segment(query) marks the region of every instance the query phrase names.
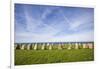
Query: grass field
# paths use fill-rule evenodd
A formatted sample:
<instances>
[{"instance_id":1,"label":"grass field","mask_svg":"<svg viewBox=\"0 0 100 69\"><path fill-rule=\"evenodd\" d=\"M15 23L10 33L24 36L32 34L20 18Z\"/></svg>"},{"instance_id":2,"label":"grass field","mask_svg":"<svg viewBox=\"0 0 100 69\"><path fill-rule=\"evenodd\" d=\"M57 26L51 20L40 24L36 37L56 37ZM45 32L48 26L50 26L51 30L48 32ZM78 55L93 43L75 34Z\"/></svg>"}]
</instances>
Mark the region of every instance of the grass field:
<instances>
[{"instance_id":1,"label":"grass field","mask_svg":"<svg viewBox=\"0 0 100 69\"><path fill-rule=\"evenodd\" d=\"M93 61L94 59L94 53L93 49L80 49L74 50L76 49L69 50L63 49L65 50L35 50L37 51L33 50L15 50L15 65L23 65L38 64L43 64L52 63L56 63L71 62L86 61Z\"/></svg>"}]
</instances>

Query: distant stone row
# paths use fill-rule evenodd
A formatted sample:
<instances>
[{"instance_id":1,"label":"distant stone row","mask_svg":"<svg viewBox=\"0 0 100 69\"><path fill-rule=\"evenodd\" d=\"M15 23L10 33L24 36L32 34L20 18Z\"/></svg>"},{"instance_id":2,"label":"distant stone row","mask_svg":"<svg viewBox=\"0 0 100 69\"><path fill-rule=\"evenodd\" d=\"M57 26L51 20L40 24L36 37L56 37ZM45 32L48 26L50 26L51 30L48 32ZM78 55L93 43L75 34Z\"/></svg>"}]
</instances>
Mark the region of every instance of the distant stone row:
<instances>
[{"instance_id":1,"label":"distant stone row","mask_svg":"<svg viewBox=\"0 0 100 69\"><path fill-rule=\"evenodd\" d=\"M90 42L92 43L79 43L75 42L77 43L60 43L56 44L52 43L15 43L14 46L15 49L24 50L46 50L46 49L50 50L55 49L55 48L59 50L66 49L70 50L71 49L80 49L85 48L83 49L87 48L92 49L94 48L94 43Z\"/></svg>"}]
</instances>

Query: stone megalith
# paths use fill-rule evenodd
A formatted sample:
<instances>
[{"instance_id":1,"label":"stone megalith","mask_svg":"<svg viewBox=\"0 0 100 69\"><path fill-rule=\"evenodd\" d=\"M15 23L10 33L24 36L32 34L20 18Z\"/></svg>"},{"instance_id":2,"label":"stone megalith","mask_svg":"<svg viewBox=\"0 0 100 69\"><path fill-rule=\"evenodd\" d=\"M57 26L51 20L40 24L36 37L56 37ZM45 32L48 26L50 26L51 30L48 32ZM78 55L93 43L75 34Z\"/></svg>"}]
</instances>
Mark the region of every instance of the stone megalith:
<instances>
[{"instance_id":1,"label":"stone megalith","mask_svg":"<svg viewBox=\"0 0 100 69\"><path fill-rule=\"evenodd\" d=\"M22 44L21 46L21 50L24 50L25 48L25 44Z\"/></svg>"},{"instance_id":2,"label":"stone megalith","mask_svg":"<svg viewBox=\"0 0 100 69\"><path fill-rule=\"evenodd\" d=\"M71 43L67 44L69 45L67 49L70 50L71 48Z\"/></svg>"},{"instance_id":3,"label":"stone megalith","mask_svg":"<svg viewBox=\"0 0 100 69\"><path fill-rule=\"evenodd\" d=\"M31 50L30 49L31 44L28 44L27 46L27 50Z\"/></svg>"},{"instance_id":4,"label":"stone megalith","mask_svg":"<svg viewBox=\"0 0 100 69\"><path fill-rule=\"evenodd\" d=\"M81 44L83 45L83 48L87 48L86 45L86 43Z\"/></svg>"},{"instance_id":5,"label":"stone megalith","mask_svg":"<svg viewBox=\"0 0 100 69\"><path fill-rule=\"evenodd\" d=\"M34 45L36 44L32 43L32 49L34 49Z\"/></svg>"},{"instance_id":6,"label":"stone megalith","mask_svg":"<svg viewBox=\"0 0 100 69\"><path fill-rule=\"evenodd\" d=\"M37 50L37 42L34 46L34 50Z\"/></svg>"},{"instance_id":7,"label":"stone megalith","mask_svg":"<svg viewBox=\"0 0 100 69\"><path fill-rule=\"evenodd\" d=\"M93 44L92 43L88 43L88 45L89 49L93 49Z\"/></svg>"},{"instance_id":8,"label":"stone megalith","mask_svg":"<svg viewBox=\"0 0 100 69\"><path fill-rule=\"evenodd\" d=\"M44 50L45 48L45 42L44 44L43 42L42 47L41 49Z\"/></svg>"},{"instance_id":9,"label":"stone megalith","mask_svg":"<svg viewBox=\"0 0 100 69\"><path fill-rule=\"evenodd\" d=\"M78 43L75 43L75 49L78 49L79 48Z\"/></svg>"},{"instance_id":10,"label":"stone megalith","mask_svg":"<svg viewBox=\"0 0 100 69\"><path fill-rule=\"evenodd\" d=\"M58 50L62 50L62 46L59 42L58 49Z\"/></svg>"},{"instance_id":11,"label":"stone megalith","mask_svg":"<svg viewBox=\"0 0 100 69\"><path fill-rule=\"evenodd\" d=\"M52 45L50 43L49 48L49 50L52 50Z\"/></svg>"}]
</instances>

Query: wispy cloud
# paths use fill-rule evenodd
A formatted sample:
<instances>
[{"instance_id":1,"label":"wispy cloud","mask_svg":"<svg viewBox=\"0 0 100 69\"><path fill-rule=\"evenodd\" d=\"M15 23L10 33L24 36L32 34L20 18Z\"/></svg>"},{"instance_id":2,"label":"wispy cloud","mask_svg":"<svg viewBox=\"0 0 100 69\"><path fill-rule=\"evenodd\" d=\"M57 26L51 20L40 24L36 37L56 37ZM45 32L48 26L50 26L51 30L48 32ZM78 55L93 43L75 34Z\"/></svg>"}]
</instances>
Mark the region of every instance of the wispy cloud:
<instances>
[{"instance_id":1,"label":"wispy cloud","mask_svg":"<svg viewBox=\"0 0 100 69\"><path fill-rule=\"evenodd\" d=\"M64 8L60 7L46 6L30 5L16 4L14 5L18 7L15 7L15 29L16 27L15 32L15 40L16 38L15 42L44 42L61 41L93 41L93 35L94 37L93 30L93 9L91 8L82 8L84 9L80 8L72 9L72 7L63 7ZM76 17L72 17L71 15L76 15ZM70 15L68 12L66 11L70 11ZM68 8L69 10L65 9ZM73 11L78 11L76 12L75 12ZM20 18L20 19L18 18L19 16ZM76 13L78 12L79 12L80 13ZM69 9L71 8L71 10Z\"/></svg>"}]
</instances>

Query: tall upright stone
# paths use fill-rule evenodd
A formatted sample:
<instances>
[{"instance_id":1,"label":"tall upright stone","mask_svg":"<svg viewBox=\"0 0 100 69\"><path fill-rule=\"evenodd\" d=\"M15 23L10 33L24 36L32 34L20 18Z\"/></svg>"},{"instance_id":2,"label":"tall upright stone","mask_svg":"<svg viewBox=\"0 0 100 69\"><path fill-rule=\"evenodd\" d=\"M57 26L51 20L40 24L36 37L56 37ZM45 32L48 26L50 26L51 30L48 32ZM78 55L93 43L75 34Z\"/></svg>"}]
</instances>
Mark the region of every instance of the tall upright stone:
<instances>
[{"instance_id":1,"label":"tall upright stone","mask_svg":"<svg viewBox=\"0 0 100 69\"><path fill-rule=\"evenodd\" d=\"M76 43L75 44L75 49L78 49L80 47L78 45L80 44Z\"/></svg>"},{"instance_id":2,"label":"tall upright stone","mask_svg":"<svg viewBox=\"0 0 100 69\"><path fill-rule=\"evenodd\" d=\"M47 47L48 46L51 44L47 43Z\"/></svg>"},{"instance_id":3,"label":"tall upright stone","mask_svg":"<svg viewBox=\"0 0 100 69\"><path fill-rule=\"evenodd\" d=\"M33 42L32 45L32 49L34 49L35 44Z\"/></svg>"},{"instance_id":4,"label":"tall upright stone","mask_svg":"<svg viewBox=\"0 0 100 69\"><path fill-rule=\"evenodd\" d=\"M62 46L59 42L58 49L58 50L62 50Z\"/></svg>"},{"instance_id":5,"label":"tall upright stone","mask_svg":"<svg viewBox=\"0 0 100 69\"><path fill-rule=\"evenodd\" d=\"M37 50L37 42L34 46L34 50Z\"/></svg>"},{"instance_id":6,"label":"tall upright stone","mask_svg":"<svg viewBox=\"0 0 100 69\"><path fill-rule=\"evenodd\" d=\"M45 48L45 42L44 44L43 42L42 47L41 49L44 50Z\"/></svg>"},{"instance_id":7,"label":"tall upright stone","mask_svg":"<svg viewBox=\"0 0 100 69\"><path fill-rule=\"evenodd\" d=\"M27 46L27 50L31 50L30 49L31 44L28 44Z\"/></svg>"},{"instance_id":8,"label":"tall upright stone","mask_svg":"<svg viewBox=\"0 0 100 69\"><path fill-rule=\"evenodd\" d=\"M21 49L22 50L26 49L25 48L25 44L22 44Z\"/></svg>"},{"instance_id":9,"label":"tall upright stone","mask_svg":"<svg viewBox=\"0 0 100 69\"><path fill-rule=\"evenodd\" d=\"M69 43L69 45L67 49L70 50L71 48L71 43Z\"/></svg>"},{"instance_id":10,"label":"tall upright stone","mask_svg":"<svg viewBox=\"0 0 100 69\"><path fill-rule=\"evenodd\" d=\"M49 48L49 50L52 50L52 45L50 43Z\"/></svg>"},{"instance_id":11,"label":"tall upright stone","mask_svg":"<svg viewBox=\"0 0 100 69\"><path fill-rule=\"evenodd\" d=\"M86 43L86 48L90 49L89 48L89 44L87 43Z\"/></svg>"},{"instance_id":12,"label":"tall upright stone","mask_svg":"<svg viewBox=\"0 0 100 69\"><path fill-rule=\"evenodd\" d=\"M81 44L83 45L83 48L87 48L85 43Z\"/></svg>"},{"instance_id":13,"label":"tall upright stone","mask_svg":"<svg viewBox=\"0 0 100 69\"><path fill-rule=\"evenodd\" d=\"M88 43L88 45L89 49L93 49L93 44L92 43Z\"/></svg>"}]
</instances>

